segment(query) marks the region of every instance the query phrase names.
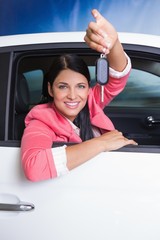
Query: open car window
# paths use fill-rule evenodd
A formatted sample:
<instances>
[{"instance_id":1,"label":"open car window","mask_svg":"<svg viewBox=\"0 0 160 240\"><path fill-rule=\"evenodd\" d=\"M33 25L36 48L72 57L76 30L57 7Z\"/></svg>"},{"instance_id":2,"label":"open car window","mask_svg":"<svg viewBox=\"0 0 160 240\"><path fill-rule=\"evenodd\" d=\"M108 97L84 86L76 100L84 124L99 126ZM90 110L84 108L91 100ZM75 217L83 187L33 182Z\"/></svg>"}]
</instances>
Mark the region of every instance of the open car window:
<instances>
[{"instance_id":1,"label":"open car window","mask_svg":"<svg viewBox=\"0 0 160 240\"><path fill-rule=\"evenodd\" d=\"M146 71L136 69L132 69L131 73L126 86L122 93L121 93L111 102L109 106L132 107L160 107L160 77L151 73L145 72Z\"/></svg>"}]
</instances>

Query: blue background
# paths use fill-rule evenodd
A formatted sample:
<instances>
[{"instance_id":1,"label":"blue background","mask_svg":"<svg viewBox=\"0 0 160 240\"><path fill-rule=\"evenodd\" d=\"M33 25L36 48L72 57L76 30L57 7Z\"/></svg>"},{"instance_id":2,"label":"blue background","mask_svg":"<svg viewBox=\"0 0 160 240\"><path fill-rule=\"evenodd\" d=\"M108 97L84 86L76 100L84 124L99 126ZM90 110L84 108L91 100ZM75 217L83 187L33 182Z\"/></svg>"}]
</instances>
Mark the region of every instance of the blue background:
<instances>
[{"instance_id":1,"label":"blue background","mask_svg":"<svg viewBox=\"0 0 160 240\"><path fill-rule=\"evenodd\" d=\"M96 8L116 27L117 31L124 32L133 32L151 34L160 35L160 0L64 0L66 1L60 0L55 1L53 0L0 0L0 35L6 35L26 33L39 33L44 32L67 31L85 31L89 22L93 19L91 15L91 9Z\"/></svg>"}]
</instances>

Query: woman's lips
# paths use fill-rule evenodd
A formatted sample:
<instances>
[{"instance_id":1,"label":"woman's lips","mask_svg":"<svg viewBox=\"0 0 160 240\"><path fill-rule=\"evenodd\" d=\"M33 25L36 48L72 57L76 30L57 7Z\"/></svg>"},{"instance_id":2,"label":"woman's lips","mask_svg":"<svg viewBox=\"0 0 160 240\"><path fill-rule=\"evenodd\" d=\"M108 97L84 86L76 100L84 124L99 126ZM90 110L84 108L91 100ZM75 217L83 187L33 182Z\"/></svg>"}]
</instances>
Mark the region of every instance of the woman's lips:
<instances>
[{"instance_id":1,"label":"woman's lips","mask_svg":"<svg viewBox=\"0 0 160 240\"><path fill-rule=\"evenodd\" d=\"M79 102L65 102L65 105L68 107L74 109L72 108L77 108L79 104Z\"/></svg>"}]
</instances>

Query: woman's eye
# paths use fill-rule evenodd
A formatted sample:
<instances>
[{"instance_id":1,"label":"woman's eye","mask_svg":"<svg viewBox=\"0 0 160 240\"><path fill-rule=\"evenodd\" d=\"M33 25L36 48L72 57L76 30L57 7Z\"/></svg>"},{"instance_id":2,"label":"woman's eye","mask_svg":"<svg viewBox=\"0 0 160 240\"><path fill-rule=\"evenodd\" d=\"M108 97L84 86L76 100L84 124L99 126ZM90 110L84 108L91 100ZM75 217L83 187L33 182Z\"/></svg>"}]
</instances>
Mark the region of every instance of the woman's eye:
<instances>
[{"instance_id":1,"label":"woman's eye","mask_svg":"<svg viewBox=\"0 0 160 240\"><path fill-rule=\"evenodd\" d=\"M59 89L64 89L68 87L65 85L59 85Z\"/></svg>"},{"instance_id":2,"label":"woman's eye","mask_svg":"<svg viewBox=\"0 0 160 240\"><path fill-rule=\"evenodd\" d=\"M85 88L85 85L81 85L83 84L77 86L82 89Z\"/></svg>"}]
</instances>

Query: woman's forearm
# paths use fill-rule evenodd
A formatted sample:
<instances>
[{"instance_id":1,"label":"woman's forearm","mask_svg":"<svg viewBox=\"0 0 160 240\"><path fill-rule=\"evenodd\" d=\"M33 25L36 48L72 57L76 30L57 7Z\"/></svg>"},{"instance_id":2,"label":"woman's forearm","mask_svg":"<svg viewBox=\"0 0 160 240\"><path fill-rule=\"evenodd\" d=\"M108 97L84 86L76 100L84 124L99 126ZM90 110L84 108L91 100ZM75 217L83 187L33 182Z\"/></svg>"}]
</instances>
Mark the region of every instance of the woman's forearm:
<instances>
[{"instance_id":1,"label":"woman's forearm","mask_svg":"<svg viewBox=\"0 0 160 240\"><path fill-rule=\"evenodd\" d=\"M102 152L107 151L116 150L120 148L129 144L131 144L138 145L135 141L125 138L122 133L116 130L114 130L100 136L84 142L71 146L66 147L67 163L67 168L70 170L84 163L97 155Z\"/></svg>"},{"instance_id":2,"label":"woman's forearm","mask_svg":"<svg viewBox=\"0 0 160 240\"><path fill-rule=\"evenodd\" d=\"M70 146L66 147L67 163L67 168L70 170L77 167L78 166L84 163L103 151L104 150L102 145L98 144L98 142L95 137L93 139L80 143Z\"/></svg>"},{"instance_id":3,"label":"woman's forearm","mask_svg":"<svg viewBox=\"0 0 160 240\"><path fill-rule=\"evenodd\" d=\"M116 43L113 47L110 52L107 56L109 62L109 66L115 70L120 72L124 70L127 64L127 59L123 49L122 45L118 39L117 39Z\"/></svg>"}]
</instances>

